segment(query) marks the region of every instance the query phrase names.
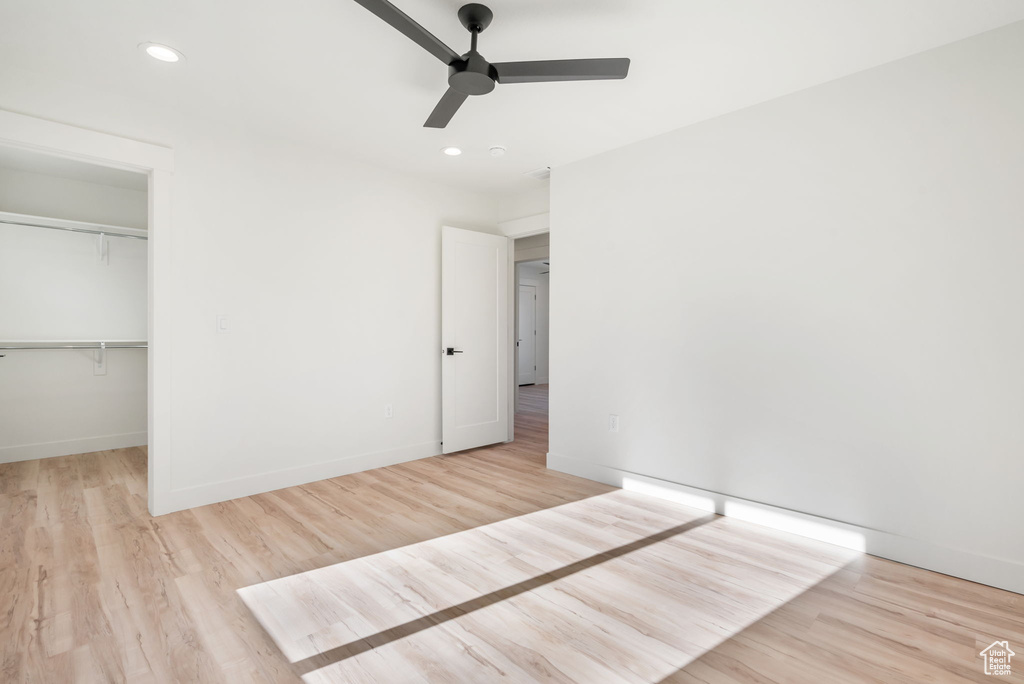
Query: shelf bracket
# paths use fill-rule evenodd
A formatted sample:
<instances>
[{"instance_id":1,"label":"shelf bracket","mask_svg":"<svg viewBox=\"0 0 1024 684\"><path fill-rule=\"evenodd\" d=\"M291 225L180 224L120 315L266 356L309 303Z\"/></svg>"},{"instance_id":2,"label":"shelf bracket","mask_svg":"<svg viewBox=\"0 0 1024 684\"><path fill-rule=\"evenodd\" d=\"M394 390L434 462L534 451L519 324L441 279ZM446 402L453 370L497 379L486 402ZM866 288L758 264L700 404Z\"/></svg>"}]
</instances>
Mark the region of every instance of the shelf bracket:
<instances>
[{"instance_id":1,"label":"shelf bracket","mask_svg":"<svg viewBox=\"0 0 1024 684\"><path fill-rule=\"evenodd\" d=\"M109 264L109 244L108 239L105 233L100 232L97 237L97 249L99 260L100 262Z\"/></svg>"},{"instance_id":2,"label":"shelf bracket","mask_svg":"<svg viewBox=\"0 0 1024 684\"><path fill-rule=\"evenodd\" d=\"M107 372L106 367L106 342L100 342L100 348L95 352L94 359L94 375L106 375Z\"/></svg>"}]
</instances>

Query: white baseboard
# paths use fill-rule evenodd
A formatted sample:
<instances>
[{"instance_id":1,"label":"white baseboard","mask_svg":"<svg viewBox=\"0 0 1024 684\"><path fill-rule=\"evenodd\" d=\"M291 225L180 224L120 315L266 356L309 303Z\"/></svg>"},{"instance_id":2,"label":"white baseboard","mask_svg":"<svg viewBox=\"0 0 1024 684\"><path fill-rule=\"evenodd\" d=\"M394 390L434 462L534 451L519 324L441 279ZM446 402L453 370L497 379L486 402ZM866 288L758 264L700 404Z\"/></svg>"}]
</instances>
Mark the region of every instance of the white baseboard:
<instances>
[{"instance_id":1,"label":"white baseboard","mask_svg":"<svg viewBox=\"0 0 1024 684\"><path fill-rule=\"evenodd\" d=\"M172 489L161 499L165 504L153 512L154 516L234 499L363 471L439 455L441 451L440 441L432 441L391 450L355 455L333 460L186 488Z\"/></svg>"},{"instance_id":2,"label":"white baseboard","mask_svg":"<svg viewBox=\"0 0 1024 684\"><path fill-rule=\"evenodd\" d=\"M1005 559L977 554L883 531L752 501L560 455L548 453L547 467L554 470L657 497L702 510L741 519L768 527L831 543L902 563L1018 593L1024 594L1024 564Z\"/></svg>"},{"instance_id":3,"label":"white baseboard","mask_svg":"<svg viewBox=\"0 0 1024 684\"><path fill-rule=\"evenodd\" d=\"M42 459L62 456L146 445L148 441L148 432L135 432L42 443L4 447L0 447L0 463L8 463L21 461Z\"/></svg>"}]
</instances>

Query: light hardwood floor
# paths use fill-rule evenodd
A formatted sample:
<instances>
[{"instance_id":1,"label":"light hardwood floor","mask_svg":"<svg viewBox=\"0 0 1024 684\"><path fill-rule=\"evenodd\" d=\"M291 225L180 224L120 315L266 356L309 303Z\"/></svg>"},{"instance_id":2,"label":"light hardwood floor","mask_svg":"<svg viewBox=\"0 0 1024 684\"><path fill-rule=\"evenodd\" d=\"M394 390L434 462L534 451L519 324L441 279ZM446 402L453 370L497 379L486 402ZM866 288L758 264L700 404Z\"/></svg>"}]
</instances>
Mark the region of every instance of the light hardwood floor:
<instances>
[{"instance_id":1,"label":"light hardwood floor","mask_svg":"<svg viewBox=\"0 0 1024 684\"><path fill-rule=\"evenodd\" d=\"M544 469L546 387L525 388L515 443L342 477L152 519L146 512L145 453L138 448L0 466L0 679L4 682L528 682L986 682L978 652L994 640L1008 640L1021 656L1018 674L1000 681L1024 681L1024 597L622 491Z\"/></svg>"}]
</instances>

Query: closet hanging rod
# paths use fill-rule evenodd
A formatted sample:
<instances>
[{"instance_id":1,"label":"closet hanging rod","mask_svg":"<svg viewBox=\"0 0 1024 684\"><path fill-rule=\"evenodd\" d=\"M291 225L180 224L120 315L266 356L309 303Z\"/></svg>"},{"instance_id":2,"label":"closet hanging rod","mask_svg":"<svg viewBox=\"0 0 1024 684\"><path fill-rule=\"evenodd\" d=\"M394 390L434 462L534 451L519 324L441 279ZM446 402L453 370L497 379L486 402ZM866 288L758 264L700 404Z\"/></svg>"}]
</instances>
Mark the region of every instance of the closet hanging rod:
<instances>
[{"instance_id":1,"label":"closet hanging rod","mask_svg":"<svg viewBox=\"0 0 1024 684\"><path fill-rule=\"evenodd\" d=\"M148 240L148 236L144 236L118 232L94 229L48 225L3 219L0 219L0 224L4 224L64 231L97 235L104 235L110 237L120 237L141 240Z\"/></svg>"},{"instance_id":2,"label":"closet hanging rod","mask_svg":"<svg viewBox=\"0 0 1024 684\"><path fill-rule=\"evenodd\" d=\"M30 342L0 343L0 351L11 350L81 350L120 349L148 349L148 343L144 341L128 341L107 343L97 342L90 342L62 344L54 342Z\"/></svg>"}]
</instances>

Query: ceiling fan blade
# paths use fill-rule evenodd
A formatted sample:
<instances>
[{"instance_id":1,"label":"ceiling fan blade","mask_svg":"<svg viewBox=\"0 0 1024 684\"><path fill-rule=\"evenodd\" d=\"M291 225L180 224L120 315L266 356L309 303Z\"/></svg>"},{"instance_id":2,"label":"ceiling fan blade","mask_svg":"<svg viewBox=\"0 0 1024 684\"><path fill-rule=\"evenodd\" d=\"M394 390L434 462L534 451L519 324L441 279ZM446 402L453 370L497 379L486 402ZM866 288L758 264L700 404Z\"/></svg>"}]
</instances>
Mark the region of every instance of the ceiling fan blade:
<instances>
[{"instance_id":1,"label":"ceiling fan blade","mask_svg":"<svg viewBox=\"0 0 1024 684\"><path fill-rule=\"evenodd\" d=\"M455 114L469 96L451 88L449 88L435 107L425 123L423 127L440 128L445 128Z\"/></svg>"},{"instance_id":2,"label":"ceiling fan blade","mask_svg":"<svg viewBox=\"0 0 1024 684\"><path fill-rule=\"evenodd\" d=\"M354 0L358 3L414 41L447 65L462 58L458 54L396 7L386 0Z\"/></svg>"},{"instance_id":3,"label":"ceiling fan blade","mask_svg":"<svg viewBox=\"0 0 1024 684\"><path fill-rule=\"evenodd\" d=\"M493 64L498 76L498 82L504 84L561 81L596 80L622 79L627 76L630 64L629 58L558 60L497 63Z\"/></svg>"}]
</instances>

